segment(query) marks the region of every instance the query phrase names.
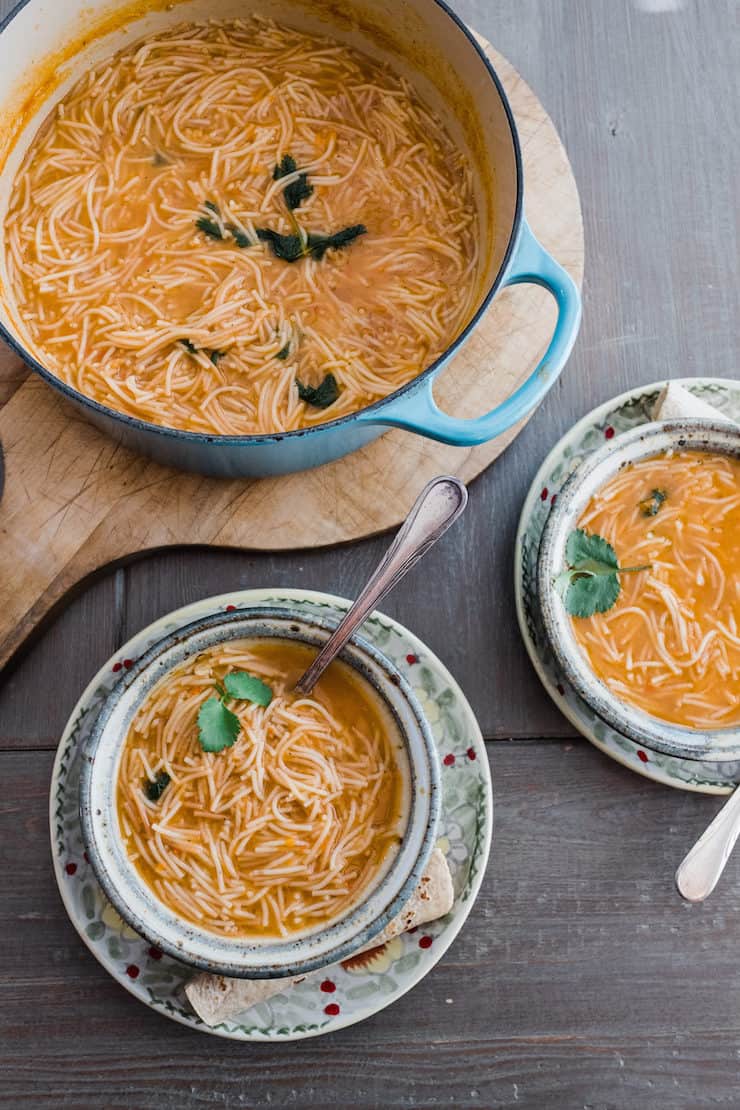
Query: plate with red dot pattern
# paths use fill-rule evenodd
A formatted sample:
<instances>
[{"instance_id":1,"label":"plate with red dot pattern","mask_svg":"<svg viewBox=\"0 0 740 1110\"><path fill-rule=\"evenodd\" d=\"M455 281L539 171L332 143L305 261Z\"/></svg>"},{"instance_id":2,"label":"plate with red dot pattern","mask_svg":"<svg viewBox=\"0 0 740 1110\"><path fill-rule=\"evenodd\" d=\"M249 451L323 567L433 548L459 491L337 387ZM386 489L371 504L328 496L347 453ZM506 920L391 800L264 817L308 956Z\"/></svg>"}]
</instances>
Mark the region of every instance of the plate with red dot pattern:
<instances>
[{"instance_id":1,"label":"plate with red dot pattern","mask_svg":"<svg viewBox=\"0 0 740 1110\"><path fill-rule=\"evenodd\" d=\"M177 628L212 613L256 606L304 608L307 614L340 619L351 602L312 590L242 590L191 604L161 618L129 640L97 674L79 700L62 735L53 769L50 796L50 829L55 874L66 910L81 938L102 966L125 988L151 1008L176 1021L208 1033L243 1041L284 1041L320 1035L364 1020L398 999L429 973L451 944L469 914L483 879L490 851L492 824L492 790L488 759L477 720L458 685L440 661L414 635L390 618L375 612L362 626L362 635L389 657L411 684L432 729L442 765L442 803L437 846L444 852L451 870L456 900L448 916L347 960L215 1027L206 1026L190 1007L183 989L192 970L159 951L127 926L104 897L85 854L78 813L80 751L102 705L118 679L151 644Z\"/></svg>"},{"instance_id":2,"label":"plate with red dot pattern","mask_svg":"<svg viewBox=\"0 0 740 1110\"><path fill-rule=\"evenodd\" d=\"M715 794L729 793L740 780L740 765L737 761L720 763L678 758L649 750L619 733L599 718L568 684L560 673L543 627L537 592L537 562L541 536L551 508L568 477L589 455L619 434L651 420L651 412L666 382L660 382L625 393L593 410L573 427L555 446L537 472L524 504L517 534L515 554L515 591L518 621L527 652L545 688L557 706L583 736L612 758L644 776L660 783L682 789ZM733 420L740 421L740 381L711 378L687 378L678 383Z\"/></svg>"}]
</instances>

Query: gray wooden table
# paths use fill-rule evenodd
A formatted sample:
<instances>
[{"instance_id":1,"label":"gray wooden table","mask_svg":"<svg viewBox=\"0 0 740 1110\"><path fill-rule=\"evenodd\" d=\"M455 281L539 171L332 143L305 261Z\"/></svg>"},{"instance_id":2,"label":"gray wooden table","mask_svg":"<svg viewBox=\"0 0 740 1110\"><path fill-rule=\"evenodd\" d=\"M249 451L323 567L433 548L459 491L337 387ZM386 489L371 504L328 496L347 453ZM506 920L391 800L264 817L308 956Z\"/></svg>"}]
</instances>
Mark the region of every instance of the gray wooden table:
<instances>
[{"instance_id":1,"label":"gray wooden table","mask_svg":"<svg viewBox=\"0 0 740 1110\"><path fill-rule=\"evenodd\" d=\"M351 596L385 547L381 538L336 551L279 556L193 551L153 557L105 576L74 600L0 686L0 932L0 1106L102 1108L439 1106L677 1110L740 1105L740 857L731 862L723 885L704 908L682 905L671 887L674 866L717 809L718 800L660 788L617 766L574 735L539 687L518 638L511 590L513 538L520 504L544 452L583 412L629 386L679 374L738 376L739 5L730 0L456 0L457 11L495 43L537 91L561 130L581 187L587 237L583 332L561 381L516 443L472 488L469 512L384 608L424 638L458 676L488 738L496 802L493 853L481 896L465 929L435 971L399 1003L360 1026L296 1045L244 1046L199 1035L153 1014L115 984L84 948L66 917L51 875L46 810L53 751L67 715L91 674L136 628L189 600L238 587L299 584Z\"/></svg>"}]
</instances>

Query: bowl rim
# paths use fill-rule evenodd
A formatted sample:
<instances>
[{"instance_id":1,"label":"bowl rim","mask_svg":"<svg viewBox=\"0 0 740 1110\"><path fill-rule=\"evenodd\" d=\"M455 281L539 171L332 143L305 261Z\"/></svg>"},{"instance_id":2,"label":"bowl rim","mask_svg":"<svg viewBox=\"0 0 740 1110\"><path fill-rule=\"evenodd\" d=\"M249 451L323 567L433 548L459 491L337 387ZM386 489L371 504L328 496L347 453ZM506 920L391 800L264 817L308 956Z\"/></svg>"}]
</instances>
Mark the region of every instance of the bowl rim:
<instances>
[{"instance_id":1,"label":"bowl rim","mask_svg":"<svg viewBox=\"0 0 740 1110\"><path fill-rule=\"evenodd\" d=\"M368 422L387 405L417 388L424 380L433 378L464 344L480 322L500 288L512 258L521 230L523 215L523 164L518 130L508 98L497 72L471 30L444 0L431 0L463 34L483 65L501 103L508 126L514 159L516 193L511 229L501 263L473 316L440 356L418 374L393 392L358 410L319 424L287 431L244 435L222 435L184 430L153 423L115 409L86 395L54 374L0 321L0 338L36 373L53 388L76 404L129 429L146 434L154 433L188 444L214 444L237 448L301 439L313 433L344 427L361 417ZM20 0L0 22L0 37L13 20L34 0Z\"/></svg>"},{"instance_id":2,"label":"bowl rim","mask_svg":"<svg viewBox=\"0 0 740 1110\"><path fill-rule=\"evenodd\" d=\"M416 812L418 850L409 868L396 877L397 891L390 901L368 919L362 914L370 900L381 895L401 859L404 844L381 876L345 914L326 928L298 937L273 938L261 942L248 938L225 938L179 916L165 905L130 865L122 843L116 813L95 814L103 821L111 816L109 833L126 865L125 870L132 889L143 894L150 916L142 916L130 906L110 876L106 860L112 849L97 840L90 796L94 785L95 757L107 726L120 701L170 648L187 645L197 634L232 627L235 634L224 639L251 638L247 625L281 624L297 626L291 638L255 633L254 638L290 639L302 643L312 643L303 632L307 628L316 634L315 644L327 639L338 622L286 607L255 606L198 618L156 640L122 675L105 700L81 752L79 803L82 838L95 876L116 911L139 935L182 963L201 970L237 978L260 979L296 977L345 959L373 939L404 907L415 890L435 844L441 805L441 768L431 728L410 685L384 653L355 633L338 657L375 690L393 716L404 743L409 772L410 810L404 840L410 835ZM352 652L379 668L387 682L399 692L410 711L421 746L416 761L404 727L384 693L360 668L351 657ZM316 955L300 955L303 948L341 928L352 929L353 918L358 920L357 929L335 944L325 944ZM188 935L199 938L203 945L224 946L227 956L202 957L188 952ZM415 772L420 765L419 754L428 786L421 808L414 790ZM179 657L141 693L139 705L162 677L185 660ZM113 743L114 758L117 762L126 731ZM276 964L273 957L282 950L286 957ZM245 963L239 957L240 950L254 961ZM157 915L160 911L169 917L170 925Z\"/></svg>"},{"instance_id":3,"label":"bowl rim","mask_svg":"<svg viewBox=\"0 0 740 1110\"><path fill-rule=\"evenodd\" d=\"M740 428L718 414L718 418L690 417L641 424L622 433L582 460L566 481L550 511L541 536L536 569L539 605L546 636L565 679L596 715L619 733L654 751L680 758L709 762L724 762L740 759L740 726L734 725L716 729L693 728L664 720L618 698L591 667L573 632L571 621L552 582L561 565L565 541L588 499L630 461L662 454L676 447L729 455L740 458Z\"/></svg>"}]
</instances>

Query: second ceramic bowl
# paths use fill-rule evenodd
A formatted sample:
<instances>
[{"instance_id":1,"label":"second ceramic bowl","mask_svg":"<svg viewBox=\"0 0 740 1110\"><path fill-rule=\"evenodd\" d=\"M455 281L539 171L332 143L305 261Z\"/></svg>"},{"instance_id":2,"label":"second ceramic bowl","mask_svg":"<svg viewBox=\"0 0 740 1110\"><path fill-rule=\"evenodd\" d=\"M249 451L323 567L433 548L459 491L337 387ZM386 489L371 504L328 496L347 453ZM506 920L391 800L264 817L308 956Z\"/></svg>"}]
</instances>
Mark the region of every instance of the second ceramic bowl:
<instances>
[{"instance_id":1,"label":"second ceramic bowl","mask_svg":"<svg viewBox=\"0 0 740 1110\"><path fill-rule=\"evenodd\" d=\"M740 759L740 730L736 727L714 730L693 729L661 720L619 699L594 672L574 633L572 621L553 583L565 565L565 551L567 540L592 496L626 465L673 450L691 449L740 457L740 428L724 422L694 418L675 421L650 423L626 432L587 458L566 482L553 507L542 535L537 570L538 590L544 627L564 678L602 719L622 734L653 750L680 757L722 762Z\"/></svg>"},{"instance_id":2,"label":"second ceramic bowl","mask_svg":"<svg viewBox=\"0 0 740 1110\"><path fill-rule=\"evenodd\" d=\"M435 841L439 812L439 762L432 734L412 690L390 661L362 638L354 637L340 655L380 696L395 720L405 752L398 765L407 778L408 814L406 829L391 864L375 878L347 914L319 930L289 938L230 938L207 931L175 914L157 898L127 857L120 832L116 804L117 772L129 725L154 685L187 659L216 644L235 639L283 639L321 646L333 630L329 623L292 610L257 608L209 617L181 628L156 643L138 660L113 689L84 748L80 784L80 813L84 841L90 862L108 899L135 931L172 956L189 965L228 976L254 978L296 976L348 957L378 934L403 908L419 881Z\"/></svg>"}]
</instances>

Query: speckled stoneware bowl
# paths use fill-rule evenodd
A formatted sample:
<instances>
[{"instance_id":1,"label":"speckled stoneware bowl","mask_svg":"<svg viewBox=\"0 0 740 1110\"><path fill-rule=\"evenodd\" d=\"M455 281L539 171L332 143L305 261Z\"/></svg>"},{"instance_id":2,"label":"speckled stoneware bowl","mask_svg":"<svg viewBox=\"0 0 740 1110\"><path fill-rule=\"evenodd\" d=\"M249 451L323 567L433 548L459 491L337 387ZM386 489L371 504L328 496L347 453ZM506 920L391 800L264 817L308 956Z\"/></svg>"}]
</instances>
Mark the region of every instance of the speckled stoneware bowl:
<instances>
[{"instance_id":1,"label":"speckled stoneware bowl","mask_svg":"<svg viewBox=\"0 0 740 1110\"><path fill-rule=\"evenodd\" d=\"M567 540L591 497L624 466L671 450L692 449L740 457L740 428L721 422L694 418L641 425L621 435L587 458L564 485L551 511L542 536L537 569L538 590L544 627L565 679L602 719L619 732L656 751L679 757L712 761L740 760L740 730L736 727L714 730L695 729L666 722L620 700L594 672L574 633L572 621L553 583L565 566L565 551Z\"/></svg>"},{"instance_id":2,"label":"speckled stoneware bowl","mask_svg":"<svg viewBox=\"0 0 740 1110\"><path fill-rule=\"evenodd\" d=\"M131 721L156 682L187 659L216 644L233 639L266 638L298 641L316 646L324 644L333 625L295 610L257 608L207 617L174 632L152 646L124 676L110 694L84 748L80 784L80 811L83 837L90 862L107 897L132 928L167 953L192 966L234 977L263 978L299 975L346 958L368 942L403 908L419 881L435 840L439 813L439 763L432 734L411 688L389 660L361 637L354 637L339 656L376 690L393 717L404 745L398 762L407 787L407 829L396 852L347 914L322 929L286 938L226 938L204 930L170 911L142 880L128 858L121 838L116 807L116 781L123 743Z\"/></svg>"}]
</instances>

